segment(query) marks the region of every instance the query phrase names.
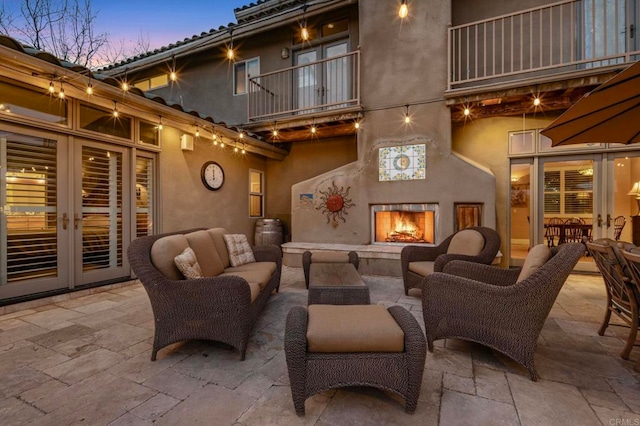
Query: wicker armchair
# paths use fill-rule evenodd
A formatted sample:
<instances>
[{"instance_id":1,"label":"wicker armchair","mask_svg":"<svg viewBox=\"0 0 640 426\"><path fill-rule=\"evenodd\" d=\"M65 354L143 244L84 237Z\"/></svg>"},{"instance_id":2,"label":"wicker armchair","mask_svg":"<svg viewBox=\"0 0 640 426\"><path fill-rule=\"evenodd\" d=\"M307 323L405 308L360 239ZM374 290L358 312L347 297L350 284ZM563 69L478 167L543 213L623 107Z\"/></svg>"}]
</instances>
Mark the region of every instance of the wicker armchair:
<instances>
[{"instance_id":1,"label":"wicker armchair","mask_svg":"<svg viewBox=\"0 0 640 426\"><path fill-rule=\"evenodd\" d=\"M494 349L508 356L526 368L532 380L538 380L534 364L534 352L541 329L566 279L584 252L584 246L579 243L568 243L550 249L552 256L523 279L519 280L521 269L506 269L470 262L454 261L447 264L443 273L434 273L424 279L422 294L423 313L429 351L433 351L433 341L446 338L457 338L476 342ZM528 258L536 251L537 246L530 251ZM549 250L545 245L539 245L544 249Z\"/></svg>"},{"instance_id":2,"label":"wicker armchair","mask_svg":"<svg viewBox=\"0 0 640 426\"><path fill-rule=\"evenodd\" d=\"M453 260L462 260L486 264L490 264L494 259L500 248L500 236L495 230L485 227L471 227L454 233L437 246L422 246L410 245L403 248L401 252L401 263L405 292L407 295L410 288L420 288L424 277L432 270L434 272L441 272L446 264ZM474 256L452 253L448 252L452 240L459 234L468 230L474 230L480 233L484 238L484 247L478 254ZM420 270L419 266L426 266L425 270Z\"/></svg>"},{"instance_id":3,"label":"wicker armchair","mask_svg":"<svg viewBox=\"0 0 640 426\"><path fill-rule=\"evenodd\" d=\"M175 280L168 278L155 267L151 259L151 249L155 241L165 236L192 232L196 230L191 230L143 237L132 241L127 252L131 267L143 285L149 297L154 315L155 325L154 340L151 360L155 361L158 350L173 343L188 340L210 340L222 342L237 349L243 361L252 327L273 291L278 289L281 273L282 256L278 246L251 247L257 262L276 262L276 270L267 284L260 292L255 300L251 303L251 290L246 280L238 276L225 275L184 280Z\"/></svg>"}]
</instances>

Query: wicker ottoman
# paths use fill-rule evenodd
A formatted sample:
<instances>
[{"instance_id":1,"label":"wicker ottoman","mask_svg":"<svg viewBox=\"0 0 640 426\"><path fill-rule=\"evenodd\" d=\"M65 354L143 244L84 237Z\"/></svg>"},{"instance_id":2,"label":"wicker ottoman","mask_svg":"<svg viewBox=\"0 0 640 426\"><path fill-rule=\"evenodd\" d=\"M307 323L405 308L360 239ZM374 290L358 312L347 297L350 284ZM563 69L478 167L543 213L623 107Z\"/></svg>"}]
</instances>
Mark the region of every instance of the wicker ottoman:
<instances>
[{"instance_id":1,"label":"wicker ottoman","mask_svg":"<svg viewBox=\"0 0 640 426\"><path fill-rule=\"evenodd\" d=\"M310 270L310 265L313 263L351 263L357 271L358 270L359 264L359 258L357 253L353 251L347 253L334 251L321 251L315 252L305 251L302 257L306 288L309 288Z\"/></svg>"},{"instance_id":2,"label":"wicker ottoman","mask_svg":"<svg viewBox=\"0 0 640 426\"><path fill-rule=\"evenodd\" d=\"M388 308L378 305L312 305L307 308L294 306L287 316L285 336L285 352L294 406L298 415L304 415L306 399L317 393L334 388L349 386L369 386L393 392L404 398L407 413L415 411L420 390L426 354L426 343L424 335L415 318L406 310L398 305Z\"/></svg>"}]
</instances>

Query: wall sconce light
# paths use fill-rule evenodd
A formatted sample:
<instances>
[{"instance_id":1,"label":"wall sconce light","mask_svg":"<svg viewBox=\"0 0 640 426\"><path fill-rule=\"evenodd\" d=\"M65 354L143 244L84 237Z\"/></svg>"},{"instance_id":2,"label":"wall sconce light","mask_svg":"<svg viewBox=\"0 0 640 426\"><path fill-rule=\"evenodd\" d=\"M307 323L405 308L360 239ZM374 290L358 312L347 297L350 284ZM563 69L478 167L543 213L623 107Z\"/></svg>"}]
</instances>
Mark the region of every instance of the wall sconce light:
<instances>
[{"instance_id":1,"label":"wall sconce light","mask_svg":"<svg viewBox=\"0 0 640 426\"><path fill-rule=\"evenodd\" d=\"M286 59L289 58L290 54L290 49L286 47L283 47L281 50L281 57L282 59Z\"/></svg>"}]
</instances>

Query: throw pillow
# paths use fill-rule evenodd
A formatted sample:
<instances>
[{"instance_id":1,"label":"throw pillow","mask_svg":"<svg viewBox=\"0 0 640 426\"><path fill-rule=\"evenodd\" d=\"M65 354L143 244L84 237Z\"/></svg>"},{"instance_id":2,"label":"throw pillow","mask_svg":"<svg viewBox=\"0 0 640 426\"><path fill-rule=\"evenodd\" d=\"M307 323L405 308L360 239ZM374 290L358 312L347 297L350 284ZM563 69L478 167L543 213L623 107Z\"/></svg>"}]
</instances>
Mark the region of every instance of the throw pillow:
<instances>
[{"instance_id":1,"label":"throw pillow","mask_svg":"<svg viewBox=\"0 0 640 426\"><path fill-rule=\"evenodd\" d=\"M227 250L229 255L229 260L232 267L240 266L245 264L254 262L256 261L250 246L245 235L241 234L226 234L223 236L227 246Z\"/></svg>"},{"instance_id":2,"label":"throw pillow","mask_svg":"<svg viewBox=\"0 0 640 426\"><path fill-rule=\"evenodd\" d=\"M202 272L194 251L188 246L183 252L174 258L174 262L185 278L190 279L202 278Z\"/></svg>"}]
</instances>

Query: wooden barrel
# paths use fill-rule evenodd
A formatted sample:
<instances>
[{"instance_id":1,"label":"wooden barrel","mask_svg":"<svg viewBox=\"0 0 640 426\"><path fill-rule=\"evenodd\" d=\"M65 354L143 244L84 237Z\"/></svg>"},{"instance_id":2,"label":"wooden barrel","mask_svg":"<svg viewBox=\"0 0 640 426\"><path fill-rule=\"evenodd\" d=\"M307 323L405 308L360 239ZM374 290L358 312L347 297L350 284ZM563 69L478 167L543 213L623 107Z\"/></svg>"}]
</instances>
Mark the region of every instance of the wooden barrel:
<instances>
[{"instance_id":1,"label":"wooden barrel","mask_svg":"<svg viewBox=\"0 0 640 426\"><path fill-rule=\"evenodd\" d=\"M272 245L276 245L280 246L283 242L283 228L280 219L259 219L256 223L254 241L256 246Z\"/></svg>"}]
</instances>

